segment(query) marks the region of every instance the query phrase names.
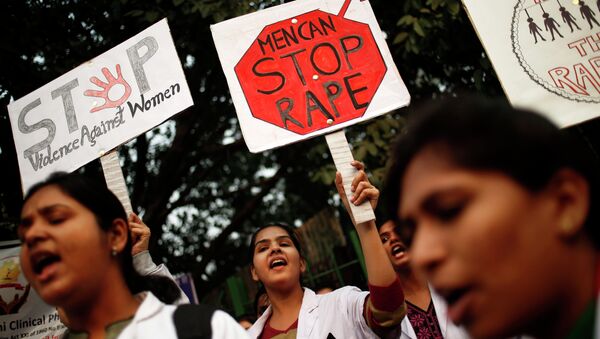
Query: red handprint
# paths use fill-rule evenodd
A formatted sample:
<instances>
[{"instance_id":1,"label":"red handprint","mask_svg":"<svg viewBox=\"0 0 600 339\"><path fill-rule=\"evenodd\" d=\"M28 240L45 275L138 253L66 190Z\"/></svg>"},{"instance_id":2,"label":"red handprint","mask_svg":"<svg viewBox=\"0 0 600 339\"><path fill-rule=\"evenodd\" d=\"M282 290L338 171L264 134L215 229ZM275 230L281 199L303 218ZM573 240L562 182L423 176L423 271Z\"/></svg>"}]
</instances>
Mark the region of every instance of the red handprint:
<instances>
[{"instance_id":1,"label":"red handprint","mask_svg":"<svg viewBox=\"0 0 600 339\"><path fill-rule=\"evenodd\" d=\"M89 111L93 113L108 108L113 108L121 106L129 97L132 91L130 85L125 80L122 75L120 65L116 64L117 79L113 76L107 67L103 67L102 72L107 80L107 84L94 76L90 78L90 82L104 89L102 91L90 90L85 90L84 95L92 97L96 97L104 99L104 103L102 106L94 107ZM109 97L109 92L112 87L119 84L123 85L125 89L124 93L120 99L116 100L111 100Z\"/></svg>"}]
</instances>

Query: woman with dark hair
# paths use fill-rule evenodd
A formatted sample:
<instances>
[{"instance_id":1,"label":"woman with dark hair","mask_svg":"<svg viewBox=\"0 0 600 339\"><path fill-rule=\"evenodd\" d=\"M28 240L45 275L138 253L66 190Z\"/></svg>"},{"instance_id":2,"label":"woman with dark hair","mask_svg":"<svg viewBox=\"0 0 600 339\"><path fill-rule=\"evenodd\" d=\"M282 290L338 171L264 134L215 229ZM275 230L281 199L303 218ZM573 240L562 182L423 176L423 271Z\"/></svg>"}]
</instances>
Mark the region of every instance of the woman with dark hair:
<instances>
[{"instance_id":1,"label":"woman with dark hair","mask_svg":"<svg viewBox=\"0 0 600 339\"><path fill-rule=\"evenodd\" d=\"M386 187L390 211L397 211L399 229L412 239L411 250L412 261L448 303L448 314L451 320L464 326L473 337L496 338L525 334L543 338L593 338L594 316L599 283L598 245L600 240L597 220L598 168L593 155L585 154L586 147L578 144L546 119L534 113L512 108L504 102L473 98L457 98L443 101L419 110L396 145Z\"/></svg>"},{"instance_id":2,"label":"woman with dark hair","mask_svg":"<svg viewBox=\"0 0 600 339\"><path fill-rule=\"evenodd\" d=\"M391 337L403 339L412 339L425 338L436 339L440 338L455 339L465 339L469 337L464 329L457 326L448 319L447 306L442 297L432 290L424 276L411 266L410 243L407 239L403 239L402 234L392 219L379 226L378 230L384 249L402 284L407 307L407 315Z\"/></svg>"},{"instance_id":3,"label":"woman with dark hair","mask_svg":"<svg viewBox=\"0 0 600 339\"><path fill-rule=\"evenodd\" d=\"M164 304L179 298L179 291L170 279L159 276L142 277L134 270L131 252L131 239L126 214L118 199L105 186L81 175L59 173L53 175L47 180L32 187L25 198L18 233L22 241L21 254L21 263L25 276L44 301L63 310L69 321L69 337L110 338L160 337L165 338L176 338L182 333L190 334L200 332L208 337L225 337L236 338L245 335L242 328L226 313L187 305L178 307ZM147 292L142 302L133 295L141 292ZM198 319L201 314L207 319L204 323ZM155 294L162 297L162 302L156 298Z\"/></svg>"},{"instance_id":4,"label":"woman with dark hair","mask_svg":"<svg viewBox=\"0 0 600 339\"><path fill-rule=\"evenodd\" d=\"M398 326L405 313L405 308L401 286L387 258L378 236L374 221L355 224L361 242L367 269L370 294L350 286L341 288L324 295L318 295L301 285L301 276L306 267L300 243L293 228L281 223L271 223L260 228L253 234L249 251L252 259L251 272L253 279L260 282L264 285L271 305L249 330L251 338L371 338L388 333ZM379 194L378 190L369 183L361 162L352 162L359 171L352 184L353 192L352 203L358 205L368 200L375 207ZM341 175L336 173L336 186L347 209L348 203L342 184Z\"/></svg>"}]
</instances>

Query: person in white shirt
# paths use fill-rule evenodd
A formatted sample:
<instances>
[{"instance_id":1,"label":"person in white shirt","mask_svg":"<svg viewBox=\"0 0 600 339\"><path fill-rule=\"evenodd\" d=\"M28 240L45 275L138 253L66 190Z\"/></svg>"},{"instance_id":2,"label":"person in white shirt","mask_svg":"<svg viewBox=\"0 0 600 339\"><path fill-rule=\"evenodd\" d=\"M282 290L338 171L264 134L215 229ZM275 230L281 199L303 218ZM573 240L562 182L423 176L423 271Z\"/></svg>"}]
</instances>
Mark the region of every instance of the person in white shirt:
<instances>
[{"instance_id":1,"label":"person in white shirt","mask_svg":"<svg viewBox=\"0 0 600 339\"><path fill-rule=\"evenodd\" d=\"M398 326L405 314L405 308L401 285L387 257L379 239L374 221L355 224L363 250L368 274L369 292L364 292L355 287L347 286L323 295L317 295L311 290L301 286L301 275L305 270L306 266L299 241L292 227L279 223L272 223L259 228L253 235L249 251L252 259L251 270L253 279L264 284L271 305L249 330L250 337L263 339L278 338L373 338L386 333ZM353 196L350 202L358 205L365 201L369 201L374 209L380 192L370 184L364 171L362 163L356 161L352 164L360 171L352 183ZM343 189L341 175L336 173L336 186L347 209L349 204Z\"/></svg>"},{"instance_id":2,"label":"person in white shirt","mask_svg":"<svg viewBox=\"0 0 600 339\"><path fill-rule=\"evenodd\" d=\"M164 277L155 275L142 277L133 267L132 250L132 241L125 211L117 198L105 185L78 174L54 173L45 181L34 185L25 196L18 233L22 242L20 261L25 276L39 295L46 303L63 309L68 319L69 331L66 338L146 338L150 337L179 338L182 334L210 338L242 338L246 336L245 331L226 313L206 306L190 305L167 305L157 299L153 293L172 281ZM135 296L142 292L147 294L142 298Z\"/></svg>"}]
</instances>

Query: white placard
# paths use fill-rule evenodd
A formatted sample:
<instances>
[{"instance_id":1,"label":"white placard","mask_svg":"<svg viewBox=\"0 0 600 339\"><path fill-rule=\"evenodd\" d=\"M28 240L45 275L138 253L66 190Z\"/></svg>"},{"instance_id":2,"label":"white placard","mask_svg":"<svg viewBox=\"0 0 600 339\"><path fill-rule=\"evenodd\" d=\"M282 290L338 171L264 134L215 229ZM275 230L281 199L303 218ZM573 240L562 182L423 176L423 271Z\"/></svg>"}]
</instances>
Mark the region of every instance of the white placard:
<instances>
[{"instance_id":1,"label":"white placard","mask_svg":"<svg viewBox=\"0 0 600 339\"><path fill-rule=\"evenodd\" d=\"M233 19L211 26L212 33L246 143L251 152L258 152L332 132L372 118L409 104L410 95L395 65L371 7L368 1L350 0L304 0L284 4ZM356 116L349 117L349 110L339 108L349 104L364 109ZM362 80L379 65L383 65L383 71L372 76L375 80ZM360 55L365 51L374 51L370 56Z\"/></svg>"},{"instance_id":2,"label":"white placard","mask_svg":"<svg viewBox=\"0 0 600 339\"><path fill-rule=\"evenodd\" d=\"M47 339L62 338L67 329L61 322L56 309L43 301L25 278L20 263L19 253L20 249L19 243L13 244L9 242L0 242L0 338L38 338Z\"/></svg>"},{"instance_id":3,"label":"white placard","mask_svg":"<svg viewBox=\"0 0 600 339\"><path fill-rule=\"evenodd\" d=\"M561 0L515 0L505 1L483 0L463 0L469 15L498 75L505 92L513 105L532 109L546 115L561 127L572 125L600 115L600 9L595 1Z\"/></svg>"},{"instance_id":4,"label":"white placard","mask_svg":"<svg viewBox=\"0 0 600 339\"><path fill-rule=\"evenodd\" d=\"M9 104L8 108L19 164L23 190L27 190L33 184L44 179L51 173L57 171L73 171L118 146L154 127L193 104L191 95L165 18L140 33L101 55L81 65L33 92Z\"/></svg>"}]
</instances>

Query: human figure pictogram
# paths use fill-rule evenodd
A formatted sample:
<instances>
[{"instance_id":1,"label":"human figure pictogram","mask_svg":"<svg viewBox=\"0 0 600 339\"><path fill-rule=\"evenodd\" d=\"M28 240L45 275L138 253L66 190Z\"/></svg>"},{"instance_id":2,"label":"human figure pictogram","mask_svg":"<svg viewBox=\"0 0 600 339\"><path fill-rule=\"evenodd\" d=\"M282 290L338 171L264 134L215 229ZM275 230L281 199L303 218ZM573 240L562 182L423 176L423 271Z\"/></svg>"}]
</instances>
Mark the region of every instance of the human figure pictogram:
<instances>
[{"instance_id":1,"label":"human figure pictogram","mask_svg":"<svg viewBox=\"0 0 600 339\"><path fill-rule=\"evenodd\" d=\"M544 41L546 41L546 39L542 36L540 27L534 22L533 17L532 19L526 9L525 11L526 13L528 18L527 20L530 33L533 35L536 45L538 41L537 38L538 34L540 38Z\"/></svg>"},{"instance_id":2,"label":"human figure pictogram","mask_svg":"<svg viewBox=\"0 0 600 339\"><path fill-rule=\"evenodd\" d=\"M563 6L562 6L558 0L557 1L560 7L559 10L564 23L568 24L569 27L571 31L571 34L574 30L573 25L579 30L581 30L581 28L577 25L575 17Z\"/></svg>"},{"instance_id":3,"label":"human figure pictogram","mask_svg":"<svg viewBox=\"0 0 600 339\"><path fill-rule=\"evenodd\" d=\"M541 3L539 5L543 12L543 14L545 30L550 32L552 37L552 41L554 41L555 37L554 33L556 32L561 38L564 38L560 32L558 30L557 26L560 27L560 26L556 20L549 15L544 9Z\"/></svg>"},{"instance_id":4,"label":"human figure pictogram","mask_svg":"<svg viewBox=\"0 0 600 339\"><path fill-rule=\"evenodd\" d=\"M582 16L583 19L587 20L587 21L590 26L590 29L592 29L593 27L592 21L593 22L600 27L600 23L594 18L595 14L593 10L587 5L586 6L584 1L580 1L579 3L580 7L580 12Z\"/></svg>"}]
</instances>

